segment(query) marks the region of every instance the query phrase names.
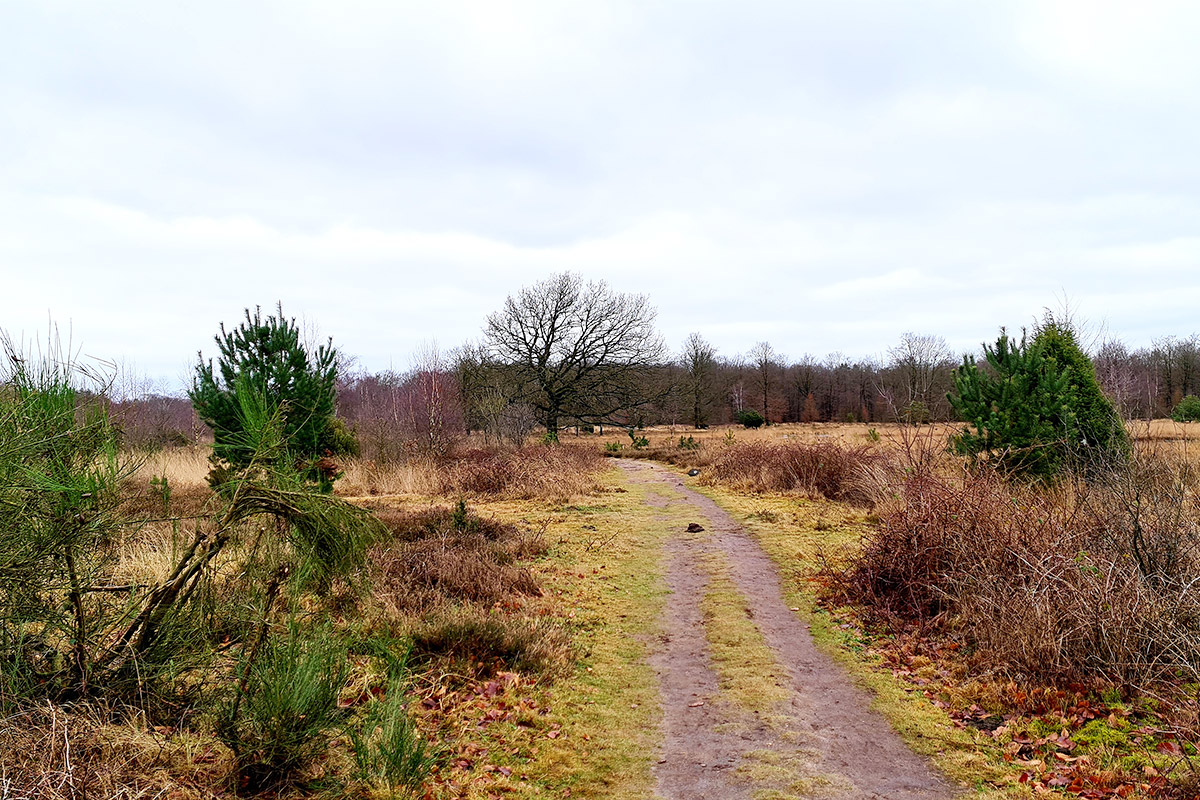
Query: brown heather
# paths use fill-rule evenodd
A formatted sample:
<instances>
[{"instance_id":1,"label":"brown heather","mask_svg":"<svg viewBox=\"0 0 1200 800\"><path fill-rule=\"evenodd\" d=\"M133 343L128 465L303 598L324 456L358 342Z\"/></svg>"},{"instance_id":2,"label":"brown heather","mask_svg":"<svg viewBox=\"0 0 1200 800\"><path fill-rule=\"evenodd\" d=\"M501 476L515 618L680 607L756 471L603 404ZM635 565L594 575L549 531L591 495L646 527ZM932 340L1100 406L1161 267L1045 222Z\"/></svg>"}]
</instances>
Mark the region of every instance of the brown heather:
<instances>
[{"instance_id":1,"label":"brown heather","mask_svg":"<svg viewBox=\"0 0 1200 800\"><path fill-rule=\"evenodd\" d=\"M460 529L456 528L452 510L443 508L410 513L382 509L377 514L389 528L391 536L372 547L369 558L374 595L384 609L399 613L425 612L448 603L473 603L488 607L514 597L540 595L540 590L529 569L517 562L544 555L546 546L540 534L490 519L467 515Z\"/></svg>"},{"instance_id":2,"label":"brown heather","mask_svg":"<svg viewBox=\"0 0 1200 800\"><path fill-rule=\"evenodd\" d=\"M1200 554L1197 550L1196 472L1186 461L1142 450L1127 468L1093 483L1065 482L1052 486L1013 484L990 472L913 471L899 476L894 494L880 499L879 519L846 569L828 570L845 598L869 607L878 617L916 620L965 640L992 668L1021 677L1053 682L1100 680L1142 686L1157 680L1200 674L1200 637L1194 623L1200 616Z\"/></svg>"}]
</instances>

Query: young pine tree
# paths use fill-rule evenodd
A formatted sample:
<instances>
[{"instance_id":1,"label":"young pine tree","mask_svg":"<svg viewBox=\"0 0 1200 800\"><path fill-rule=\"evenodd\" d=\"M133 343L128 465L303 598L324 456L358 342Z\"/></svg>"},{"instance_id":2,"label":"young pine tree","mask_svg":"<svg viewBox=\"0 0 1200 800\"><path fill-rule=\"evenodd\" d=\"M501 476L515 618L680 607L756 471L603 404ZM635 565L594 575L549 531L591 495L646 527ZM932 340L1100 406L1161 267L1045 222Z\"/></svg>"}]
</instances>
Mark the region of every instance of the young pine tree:
<instances>
[{"instance_id":1,"label":"young pine tree","mask_svg":"<svg viewBox=\"0 0 1200 800\"><path fill-rule=\"evenodd\" d=\"M1044 477L1055 475L1063 466L1065 441L1074 434L1076 423L1073 411L1073 390L1067 376L1036 341L1028 342L1023 331L1020 341L1012 340L1003 329L994 346L984 345L987 369L981 369L973 357L967 356L955 374L955 386L948 398L958 417L969 424L954 439L955 449L974 460L985 457L1008 473Z\"/></svg>"},{"instance_id":2,"label":"young pine tree","mask_svg":"<svg viewBox=\"0 0 1200 800\"><path fill-rule=\"evenodd\" d=\"M247 468L255 453L255 445L247 439L243 426L245 411L239 404L238 385L265 401L267 417L279 413L284 443L289 454L296 459L298 470L327 489L333 477L320 471L318 463L331 444L334 428L336 369L336 353L330 341L311 352L304 345L294 319L286 319L279 304L276 314L263 318L259 308L252 315L247 308L245 320L228 332L222 323L220 334L214 338L220 351L215 364L200 357L190 395L198 416L214 431L213 457L235 471Z\"/></svg>"},{"instance_id":3,"label":"young pine tree","mask_svg":"<svg viewBox=\"0 0 1200 800\"><path fill-rule=\"evenodd\" d=\"M1035 332L1034 343L1066 378L1070 387L1070 399L1077 435L1067 441L1070 455L1085 472L1093 473L1098 469L1110 468L1124 462L1130 451L1130 442L1122 420L1111 400L1103 393L1091 360L1079 347L1075 331L1070 324L1056 320L1052 314L1047 314Z\"/></svg>"},{"instance_id":4,"label":"young pine tree","mask_svg":"<svg viewBox=\"0 0 1200 800\"><path fill-rule=\"evenodd\" d=\"M969 425L953 440L957 450L975 460L984 457L1010 474L1048 478L1071 466L1089 473L1118 464L1129 452L1128 438L1113 405L1101 391L1091 361L1079 347L1072 329L1048 316L1029 341L1023 332L1019 342L1010 338L1003 329L994 346L985 345L986 368L982 368L969 356L955 374L955 386L948 398L958 417Z\"/></svg>"}]
</instances>

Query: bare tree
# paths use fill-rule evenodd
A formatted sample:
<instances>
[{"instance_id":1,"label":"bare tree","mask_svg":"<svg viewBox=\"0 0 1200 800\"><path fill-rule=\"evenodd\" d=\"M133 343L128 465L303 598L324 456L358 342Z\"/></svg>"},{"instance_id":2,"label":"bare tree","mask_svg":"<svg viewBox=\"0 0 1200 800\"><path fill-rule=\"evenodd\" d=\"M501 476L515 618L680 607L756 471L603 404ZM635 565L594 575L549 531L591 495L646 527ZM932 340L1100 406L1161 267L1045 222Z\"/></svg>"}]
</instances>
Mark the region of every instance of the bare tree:
<instances>
[{"instance_id":1,"label":"bare tree","mask_svg":"<svg viewBox=\"0 0 1200 800\"><path fill-rule=\"evenodd\" d=\"M745 373L747 366L744 355L738 354L725 362L726 383L728 387L727 396L732 417L736 419L739 413L746 409L749 402L749 393L747 389Z\"/></svg>"},{"instance_id":2,"label":"bare tree","mask_svg":"<svg viewBox=\"0 0 1200 800\"><path fill-rule=\"evenodd\" d=\"M896 413L903 419L917 422L926 421L932 415L941 416L943 402L941 396L949 387L950 376L954 363L951 350L943 338L935 335L920 335L906 331L901 337L900 343L888 350L888 367L893 379L889 388Z\"/></svg>"},{"instance_id":3,"label":"bare tree","mask_svg":"<svg viewBox=\"0 0 1200 800\"><path fill-rule=\"evenodd\" d=\"M435 340L420 343L412 358L413 367L405 384L406 414L410 435L421 451L433 455L440 455L448 449L453 439L453 426L448 424L449 406L455 398L452 373Z\"/></svg>"},{"instance_id":4,"label":"bare tree","mask_svg":"<svg viewBox=\"0 0 1200 800\"><path fill-rule=\"evenodd\" d=\"M680 364L685 373L684 382L684 393L689 403L691 422L695 428L707 427L708 411L713 392L713 381L717 367L716 349L698 333L692 332L685 341L680 359Z\"/></svg>"},{"instance_id":5,"label":"bare tree","mask_svg":"<svg viewBox=\"0 0 1200 800\"><path fill-rule=\"evenodd\" d=\"M1118 340L1108 340L1100 345L1093 360L1097 377L1104 391L1112 400L1123 417L1129 420L1133 415L1133 410L1141 396L1139 375L1133 358L1124 344Z\"/></svg>"},{"instance_id":6,"label":"bare tree","mask_svg":"<svg viewBox=\"0 0 1200 800\"><path fill-rule=\"evenodd\" d=\"M568 272L553 276L508 298L503 309L490 315L483 331L489 359L512 376L516 394L509 400L531 404L551 435L556 435L563 417L593 424L618 423L618 414L627 416L652 403L661 388L652 378L652 368L664 360L665 349L654 325L656 312L644 295L615 293L603 282L582 283L581 278Z\"/></svg>"},{"instance_id":7,"label":"bare tree","mask_svg":"<svg viewBox=\"0 0 1200 800\"><path fill-rule=\"evenodd\" d=\"M769 408L771 391L775 385L774 374L778 369L776 362L780 357L769 342L763 341L758 343L749 351L749 357L755 369L756 393L761 398L763 418L769 425L771 421Z\"/></svg>"}]
</instances>

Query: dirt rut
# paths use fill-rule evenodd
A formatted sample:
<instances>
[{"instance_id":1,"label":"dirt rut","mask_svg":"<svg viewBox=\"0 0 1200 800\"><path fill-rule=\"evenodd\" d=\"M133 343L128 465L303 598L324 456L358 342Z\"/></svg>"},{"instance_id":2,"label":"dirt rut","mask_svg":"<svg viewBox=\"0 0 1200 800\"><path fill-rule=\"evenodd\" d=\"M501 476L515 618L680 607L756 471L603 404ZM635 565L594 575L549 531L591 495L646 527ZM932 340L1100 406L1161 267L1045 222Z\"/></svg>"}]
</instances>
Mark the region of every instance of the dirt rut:
<instances>
[{"instance_id":1,"label":"dirt rut","mask_svg":"<svg viewBox=\"0 0 1200 800\"><path fill-rule=\"evenodd\" d=\"M954 797L959 793L923 759L910 751L881 716L869 709L870 696L853 685L843 670L816 650L806 626L784 603L777 571L767 555L733 518L708 498L688 488L677 474L645 462L621 461L631 481L665 485L683 498L657 501L675 512L682 503L709 534L703 539L678 535L668 542L666 579L671 593L666 605L663 640L650 659L659 675L664 705L664 749L655 771L661 798L751 798L757 790L772 789L777 795L822 798L887 798L891 800L930 800ZM710 579L700 560L713 551L724 556L730 576L745 599L751 617L786 675L782 682L790 689L788 701L767 718L717 701L718 681L700 607ZM761 778L763 763L771 765L767 779Z\"/></svg>"}]
</instances>

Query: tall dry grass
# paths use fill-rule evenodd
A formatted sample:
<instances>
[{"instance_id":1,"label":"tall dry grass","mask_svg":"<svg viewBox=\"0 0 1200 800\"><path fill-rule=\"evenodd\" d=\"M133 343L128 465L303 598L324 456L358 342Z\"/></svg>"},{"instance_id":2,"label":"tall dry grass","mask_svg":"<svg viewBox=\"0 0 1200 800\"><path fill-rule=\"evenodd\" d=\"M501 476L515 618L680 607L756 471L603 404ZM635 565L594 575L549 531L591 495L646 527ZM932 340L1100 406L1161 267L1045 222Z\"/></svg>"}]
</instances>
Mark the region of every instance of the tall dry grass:
<instances>
[{"instance_id":1,"label":"tall dry grass","mask_svg":"<svg viewBox=\"0 0 1200 800\"><path fill-rule=\"evenodd\" d=\"M208 459L212 447L204 446L190 446L164 449L145 455L136 474L147 481L152 477L166 477L171 487L194 488L207 487L206 477L211 467Z\"/></svg>"},{"instance_id":2,"label":"tall dry grass","mask_svg":"<svg viewBox=\"0 0 1200 800\"><path fill-rule=\"evenodd\" d=\"M597 477L604 464L603 458L592 448L563 445L550 447L535 445L516 449L488 448L459 449L440 457L414 458L397 464L383 464L371 461L355 460L345 462L343 479L337 483L338 492L350 496L372 496L405 494L451 496L484 496L509 499L564 499L591 492L598 486Z\"/></svg>"},{"instance_id":3,"label":"tall dry grass","mask_svg":"<svg viewBox=\"0 0 1200 800\"><path fill-rule=\"evenodd\" d=\"M702 473L702 482L723 484L742 491L799 491L831 500L867 505L875 502L879 471L887 471L891 463L888 453L881 449L865 445L847 446L829 442L774 444L762 442L746 442L725 447L712 457L710 464Z\"/></svg>"},{"instance_id":4,"label":"tall dry grass","mask_svg":"<svg viewBox=\"0 0 1200 800\"><path fill-rule=\"evenodd\" d=\"M339 495L355 497L398 495L447 496L484 496L509 499L564 499L588 493L597 487L597 474L605 466L602 456L592 447L568 444L551 447L531 445L520 448L461 447L439 456L413 456L402 461L384 462L355 458L342 460L336 465L343 475L334 485ZM206 479L211 465L208 460L209 447L168 448L145 456L125 492L130 501L138 503L146 512L152 511L160 494L150 486L151 479L166 478L174 501L187 501L191 507L211 496Z\"/></svg>"},{"instance_id":5,"label":"tall dry grass","mask_svg":"<svg viewBox=\"0 0 1200 800\"><path fill-rule=\"evenodd\" d=\"M16 711L0 720L0 797L13 800L79 800L83 798L112 798L116 800L137 800L168 797L190 800L225 796L227 774L231 766L231 757L225 749L200 737L180 736L165 728L153 729L140 719L114 723L101 709L82 703L71 709L47 704Z\"/></svg>"}]
</instances>

